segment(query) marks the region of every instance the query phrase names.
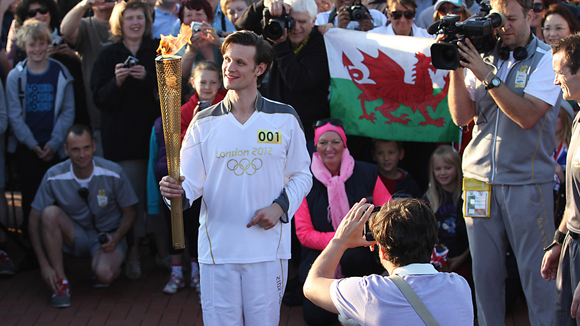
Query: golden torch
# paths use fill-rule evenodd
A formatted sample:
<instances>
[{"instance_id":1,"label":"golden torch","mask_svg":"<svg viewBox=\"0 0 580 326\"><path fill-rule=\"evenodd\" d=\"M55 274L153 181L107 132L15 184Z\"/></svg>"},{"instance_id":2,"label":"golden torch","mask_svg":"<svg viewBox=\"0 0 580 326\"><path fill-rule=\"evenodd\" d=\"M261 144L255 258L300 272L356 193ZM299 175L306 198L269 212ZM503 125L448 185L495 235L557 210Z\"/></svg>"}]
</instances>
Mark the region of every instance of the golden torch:
<instances>
[{"instance_id":1,"label":"golden torch","mask_svg":"<svg viewBox=\"0 0 580 326\"><path fill-rule=\"evenodd\" d=\"M181 90L182 80L181 57L175 55L190 39L192 33L190 27L183 24L180 33L177 37L161 35L161 41L157 51L159 55L155 60L163 126L167 157L168 169L168 175L179 182L180 172L181 120ZM173 247L176 249L181 249L185 247L183 224L182 202L180 198L171 199L171 219Z\"/></svg>"}]
</instances>

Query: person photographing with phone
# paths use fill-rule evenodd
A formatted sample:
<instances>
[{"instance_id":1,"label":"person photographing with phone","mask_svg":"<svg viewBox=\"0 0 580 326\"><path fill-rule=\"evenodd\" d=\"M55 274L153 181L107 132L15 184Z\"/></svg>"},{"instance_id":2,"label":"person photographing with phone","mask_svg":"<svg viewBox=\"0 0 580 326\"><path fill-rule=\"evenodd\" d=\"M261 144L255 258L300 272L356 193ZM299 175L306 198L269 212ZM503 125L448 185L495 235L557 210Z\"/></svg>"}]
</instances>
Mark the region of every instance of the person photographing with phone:
<instances>
[{"instance_id":1,"label":"person photographing with phone","mask_svg":"<svg viewBox=\"0 0 580 326\"><path fill-rule=\"evenodd\" d=\"M440 273L429 263L432 250L437 241L437 223L429 207L422 201L415 199L396 199L385 203L376 215L372 215L374 207L363 199L353 206L341 222L328 245L313 264L304 285L304 293L307 298L320 307L336 314L340 314L341 319L351 319L361 325L383 325L387 322L393 325L472 325L474 316L470 289L466 279L454 273ZM381 263L391 276L372 275L368 276L336 279L335 270L344 252L350 248L365 247L375 248L377 246ZM371 216L369 226L376 241L369 241L363 237L364 225ZM417 311L421 305L424 309L420 312ZM415 300L409 298L415 296Z\"/></svg>"},{"instance_id":2,"label":"person photographing with phone","mask_svg":"<svg viewBox=\"0 0 580 326\"><path fill-rule=\"evenodd\" d=\"M131 244L138 243L146 234L144 208L146 196L147 167L149 154L149 141L151 129L156 118L160 116L160 108L156 90L157 82L154 59L160 41L152 38L151 32L152 28L150 7L144 2L133 0L127 2L120 2L114 7L110 21L113 44L104 48L95 61L91 79L93 98L102 115L102 134L104 157L117 163L123 167L139 199L137 214L133 228L134 241L129 241L130 249L125 272L128 279L140 279L141 273L138 246Z\"/></svg>"}]
</instances>

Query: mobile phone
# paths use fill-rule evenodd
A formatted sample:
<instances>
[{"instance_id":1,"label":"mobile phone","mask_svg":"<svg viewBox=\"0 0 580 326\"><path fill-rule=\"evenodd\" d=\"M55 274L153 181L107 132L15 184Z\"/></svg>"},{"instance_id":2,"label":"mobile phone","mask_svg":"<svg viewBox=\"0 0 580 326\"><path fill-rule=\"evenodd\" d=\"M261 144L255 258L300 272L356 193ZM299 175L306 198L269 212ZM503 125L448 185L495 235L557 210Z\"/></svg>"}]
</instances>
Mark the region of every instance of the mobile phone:
<instances>
[{"instance_id":1,"label":"mobile phone","mask_svg":"<svg viewBox=\"0 0 580 326\"><path fill-rule=\"evenodd\" d=\"M203 111L201 110L208 108L210 105L210 101L206 100L202 100L198 102L199 110L199 111Z\"/></svg>"},{"instance_id":2,"label":"mobile phone","mask_svg":"<svg viewBox=\"0 0 580 326\"><path fill-rule=\"evenodd\" d=\"M372 218L380 211L381 207L382 206L375 206L372 211L368 219L365 223L364 228L363 235L367 241L375 241L374 237L371 230L369 223Z\"/></svg>"},{"instance_id":3,"label":"mobile phone","mask_svg":"<svg viewBox=\"0 0 580 326\"><path fill-rule=\"evenodd\" d=\"M129 55L125 61L124 64L123 68L131 68L136 65L139 61L138 59L130 55Z\"/></svg>"}]
</instances>

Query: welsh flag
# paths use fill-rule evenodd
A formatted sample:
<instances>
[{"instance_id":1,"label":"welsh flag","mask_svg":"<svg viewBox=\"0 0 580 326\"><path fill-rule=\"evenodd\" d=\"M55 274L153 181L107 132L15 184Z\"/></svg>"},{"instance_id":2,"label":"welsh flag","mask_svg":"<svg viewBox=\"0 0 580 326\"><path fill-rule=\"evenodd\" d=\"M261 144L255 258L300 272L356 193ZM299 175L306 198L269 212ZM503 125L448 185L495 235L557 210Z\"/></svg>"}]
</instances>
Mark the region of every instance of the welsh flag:
<instances>
[{"instance_id":1,"label":"welsh flag","mask_svg":"<svg viewBox=\"0 0 580 326\"><path fill-rule=\"evenodd\" d=\"M458 141L461 130L453 123L448 109L447 98L449 83L448 71L435 69L431 64L430 49L433 39L385 35L340 29L330 29L324 36L328 57L331 80L331 95L330 100L331 116L343 120L345 131L349 134L389 140L432 142L447 142Z\"/></svg>"}]
</instances>

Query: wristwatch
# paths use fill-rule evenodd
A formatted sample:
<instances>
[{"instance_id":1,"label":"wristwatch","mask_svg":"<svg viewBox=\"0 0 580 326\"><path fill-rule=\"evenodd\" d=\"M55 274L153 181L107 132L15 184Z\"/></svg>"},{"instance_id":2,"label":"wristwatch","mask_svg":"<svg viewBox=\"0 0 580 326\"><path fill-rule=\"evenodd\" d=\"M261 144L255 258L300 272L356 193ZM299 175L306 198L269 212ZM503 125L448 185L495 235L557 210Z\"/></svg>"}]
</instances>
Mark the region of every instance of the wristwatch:
<instances>
[{"instance_id":1,"label":"wristwatch","mask_svg":"<svg viewBox=\"0 0 580 326\"><path fill-rule=\"evenodd\" d=\"M557 245L562 245L565 239L565 236L566 234L558 230L556 230L553 241L551 244L544 248L544 251L547 251Z\"/></svg>"},{"instance_id":2,"label":"wristwatch","mask_svg":"<svg viewBox=\"0 0 580 326\"><path fill-rule=\"evenodd\" d=\"M484 82L485 86L485 89L488 90L493 89L491 88L499 87L501 83L501 79L500 78L496 76L497 77L493 77L490 82Z\"/></svg>"}]
</instances>

